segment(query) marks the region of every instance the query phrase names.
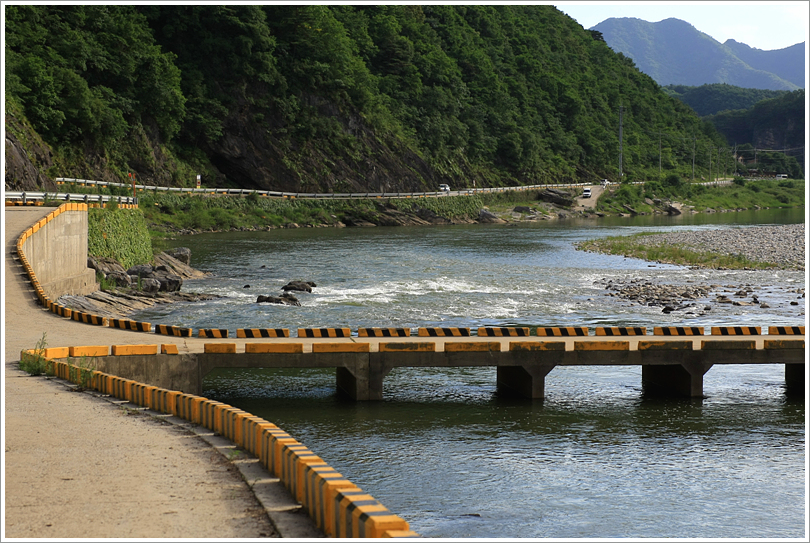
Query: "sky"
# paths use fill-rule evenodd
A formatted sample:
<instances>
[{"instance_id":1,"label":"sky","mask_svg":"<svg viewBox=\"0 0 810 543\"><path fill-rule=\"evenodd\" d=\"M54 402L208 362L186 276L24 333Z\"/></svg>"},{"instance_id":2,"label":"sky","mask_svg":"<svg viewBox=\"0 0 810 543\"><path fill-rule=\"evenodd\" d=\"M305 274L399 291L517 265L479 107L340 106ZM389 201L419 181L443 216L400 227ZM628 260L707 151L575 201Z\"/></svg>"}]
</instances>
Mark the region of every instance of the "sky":
<instances>
[{"instance_id":1,"label":"sky","mask_svg":"<svg viewBox=\"0 0 810 543\"><path fill-rule=\"evenodd\" d=\"M698 30L712 37L720 43L732 39L758 49L767 50L781 49L807 40L810 17L810 4L807 0L754 2L706 1L675 2L663 1L611 1L599 2L585 0L572 2L561 1L552 4L558 9L573 18L586 30L611 17L633 17L653 23L669 18L675 18L688 22Z\"/></svg>"}]
</instances>

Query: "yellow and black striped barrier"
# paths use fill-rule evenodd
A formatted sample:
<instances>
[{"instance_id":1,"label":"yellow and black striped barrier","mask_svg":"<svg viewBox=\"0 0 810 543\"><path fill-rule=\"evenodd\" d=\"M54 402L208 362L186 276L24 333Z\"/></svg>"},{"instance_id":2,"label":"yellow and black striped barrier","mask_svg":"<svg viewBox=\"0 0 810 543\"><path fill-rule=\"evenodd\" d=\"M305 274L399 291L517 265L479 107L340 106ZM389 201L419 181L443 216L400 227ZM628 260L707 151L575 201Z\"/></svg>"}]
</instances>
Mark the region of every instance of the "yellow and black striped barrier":
<instances>
[{"instance_id":1,"label":"yellow and black striped barrier","mask_svg":"<svg viewBox=\"0 0 810 543\"><path fill-rule=\"evenodd\" d=\"M530 336L530 329L527 327L479 327L477 331L477 336L494 337L513 337Z\"/></svg>"},{"instance_id":2,"label":"yellow and black striped barrier","mask_svg":"<svg viewBox=\"0 0 810 543\"><path fill-rule=\"evenodd\" d=\"M539 336L568 337L577 336L588 336L589 332L587 327L538 327L536 330L536 335Z\"/></svg>"},{"instance_id":3,"label":"yellow and black striped barrier","mask_svg":"<svg viewBox=\"0 0 810 543\"><path fill-rule=\"evenodd\" d=\"M229 334L228 329L199 329L197 337L204 338L228 338Z\"/></svg>"},{"instance_id":4,"label":"yellow and black striped barrier","mask_svg":"<svg viewBox=\"0 0 810 543\"><path fill-rule=\"evenodd\" d=\"M470 328L448 327L420 327L418 330L418 336L423 337L468 337L471 335Z\"/></svg>"},{"instance_id":5,"label":"yellow and black striped barrier","mask_svg":"<svg viewBox=\"0 0 810 543\"><path fill-rule=\"evenodd\" d=\"M411 335L411 331L410 328L358 328L358 337L407 337Z\"/></svg>"},{"instance_id":6,"label":"yellow and black striped barrier","mask_svg":"<svg viewBox=\"0 0 810 543\"><path fill-rule=\"evenodd\" d=\"M94 325L103 326L108 326L107 318L82 312L73 311L72 315L72 319L76 321Z\"/></svg>"},{"instance_id":7,"label":"yellow and black striped barrier","mask_svg":"<svg viewBox=\"0 0 810 543\"><path fill-rule=\"evenodd\" d=\"M680 327L675 326L671 327L654 327L653 334L660 336L683 336L704 335L704 328L696 326L694 327L686 326L688 327Z\"/></svg>"},{"instance_id":8,"label":"yellow and black striped barrier","mask_svg":"<svg viewBox=\"0 0 810 543\"><path fill-rule=\"evenodd\" d=\"M769 335L805 335L805 326L769 326L768 331Z\"/></svg>"},{"instance_id":9,"label":"yellow and black striped barrier","mask_svg":"<svg viewBox=\"0 0 810 543\"><path fill-rule=\"evenodd\" d=\"M378 347L379 352L436 352L436 344L433 342L381 342Z\"/></svg>"},{"instance_id":10,"label":"yellow and black striped barrier","mask_svg":"<svg viewBox=\"0 0 810 543\"><path fill-rule=\"evenodd\" d=\"M159 325L155 325L155 333L157 334L173 336L178 337L192 337L192 329L168 325L157 324Z\"/></svg>"},{"instance_id":11,"label":"yellow and black striped barrier","mask_svg":"<svg viewBox=\"0 0 810 543\"><path fill-rule=\"evenodd\" d=\"M290 354L303 353L303 343L245 343L245 353L252 354L283 353Z\"/></svg>"},{"instance_id":12,"label":"yellow and black striped barrier","mask_svg":"<svg viewBox=\"0 0 810 543\"><path fill-rule=\"evenodd\" d=\"M711 327L711 335L735 336L740 335L761 335L761 327L756 326L720 326L716 327Z\"/></svg>"},{"instance_id":13,"label":"yellow and black striped barrier","mask_svg":"<svg viewBox=\"0 0 810 543\"><path fill-rule=\"evenodd\" d=\"M349 328L299 328L297 332L299 338L303 337L310 338L334 338L351 337L351 332Z\"/></svg>"},{"instance_id":14,"label":"yellow and black striped barrier","mask_svg":"<svg viewBox=\"0 0 810 543\"><path fill-rule=\"evenodd\" d=\"M286 338L290 337L290 333L289 329L237 329L237 338L279 338L281 337Z\"/></svg>"},{"instance_id":15,"label":"yellow and black striped barrier","mask_svg":"<svg viewBox=\"0 0 810 543\"><path fill-rule=\"evenodd\" d=\"M595 336L633 336L646 335L647 333L646 327L596 327L595 332Z\"/></svg>"},{"instance_id":16,"label":"yellow and black striped barrier","mask_svg":"<svg viewBox=\"0 0 810 543\"><path fill-rule=\"evenodd\" d=\"M142 332L151 332L151 323L134 321L125 319L108 319L108 326L110 327Z\"/></svg>"}]
</instances>

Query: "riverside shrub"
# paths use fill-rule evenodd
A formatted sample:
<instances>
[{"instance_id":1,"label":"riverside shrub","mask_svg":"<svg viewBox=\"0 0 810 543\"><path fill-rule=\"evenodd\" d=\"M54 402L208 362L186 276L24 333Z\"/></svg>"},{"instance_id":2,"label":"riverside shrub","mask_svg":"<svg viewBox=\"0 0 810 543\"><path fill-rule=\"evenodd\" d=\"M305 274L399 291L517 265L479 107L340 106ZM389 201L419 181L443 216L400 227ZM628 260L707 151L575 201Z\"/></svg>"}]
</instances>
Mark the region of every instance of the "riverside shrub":
<instances>
[{"instance_id":1,"label":"riverside shrub","mask_svg":"<svg viewBox=\"0 0 810 543\"><path fill-rule=\"evenodd\" d=\"M91 208L88 214L88 253L93 256L112 258L121 263L124 268L128 268L134 265L149 262L153 255L151 242L146 222L141 209L110 209Z\"/></svg>"}]
</instances>

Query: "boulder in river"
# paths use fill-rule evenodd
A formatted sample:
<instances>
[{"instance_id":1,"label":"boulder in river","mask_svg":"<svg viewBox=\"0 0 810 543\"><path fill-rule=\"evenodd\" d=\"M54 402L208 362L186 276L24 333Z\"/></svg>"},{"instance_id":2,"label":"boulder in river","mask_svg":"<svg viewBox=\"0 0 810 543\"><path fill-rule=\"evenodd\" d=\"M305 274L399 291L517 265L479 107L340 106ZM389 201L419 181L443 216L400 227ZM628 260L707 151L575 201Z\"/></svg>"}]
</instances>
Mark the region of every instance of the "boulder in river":
<instances>
[{"instance_id":1,"label":"boulder in river","mask_svg":"<svg viewBox=\"0 0 810 543\"><path fill-rule=\"evenodd\" d=\"M317 287L315 283L310 281L291 281L281 288L284 292L291 291L298 291L311 293L313 287Z\"/></svg>"},{"instance_id":2,"label":"boulder in river","mask_svg":"<svg viewBox=\"0 0 810 543\"><path fill-rule=\"evenodd\" d=\"M285 305L296 306L301 306L300 302L292 295L288 293L285 293L280 296L269 296L259 295L257 298L256 303L269 303Z\"/></svg>"}]
</instances>

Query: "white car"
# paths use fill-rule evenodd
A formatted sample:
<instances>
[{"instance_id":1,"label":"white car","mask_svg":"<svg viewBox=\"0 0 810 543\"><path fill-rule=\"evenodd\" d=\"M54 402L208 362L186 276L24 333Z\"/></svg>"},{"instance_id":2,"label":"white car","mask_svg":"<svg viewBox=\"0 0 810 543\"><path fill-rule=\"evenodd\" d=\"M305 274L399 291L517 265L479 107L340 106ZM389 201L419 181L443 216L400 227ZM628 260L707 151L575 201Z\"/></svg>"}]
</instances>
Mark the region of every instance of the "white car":
<instances>
[{"instance_id":1,"label":"white car","mask_svg":"<svg viewBox=\"0 0 810 543\"><path fill-rule=\"evenodd\" d=\"M583 191L582 198L590 198L591 196L591 189L589 188L585 188Z\"/></svg>"},{"instance_id":2,"label":"white car","mask_svg":"<svg viewBox=\"0 0 810 543\"><path fill-rule=\"evenodd\" d=\"M445 192L449 193L450 191L450 186L447 184L440 184L439 187L439 191L441 192Z\"/></svg>"}]
</instances>

